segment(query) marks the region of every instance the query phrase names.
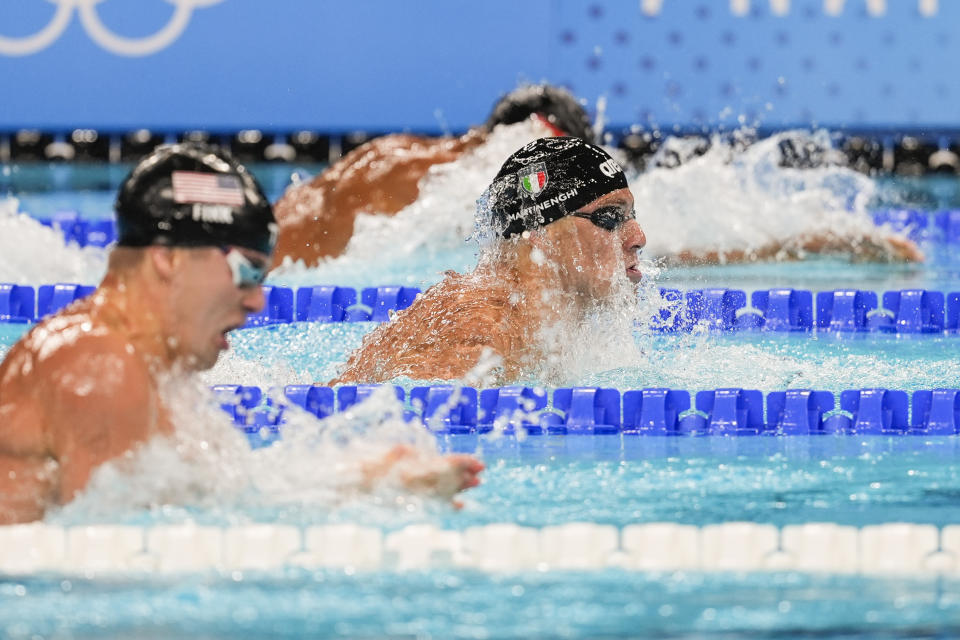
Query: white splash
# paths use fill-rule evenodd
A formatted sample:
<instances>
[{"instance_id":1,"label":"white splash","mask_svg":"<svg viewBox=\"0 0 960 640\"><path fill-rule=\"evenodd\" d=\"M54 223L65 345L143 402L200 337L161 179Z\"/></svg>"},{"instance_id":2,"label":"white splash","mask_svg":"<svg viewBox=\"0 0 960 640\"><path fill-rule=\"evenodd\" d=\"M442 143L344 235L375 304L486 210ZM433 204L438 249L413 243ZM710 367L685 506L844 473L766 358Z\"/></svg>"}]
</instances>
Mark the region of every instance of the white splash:
<instances>
[{"instance_id":1,"label":"white splash","mask_svg":"<svg viewBox=\"0 0 960 640\"><path fill-rule=\"evenodd\" d=\"M35 286L39 284L66 283L97 284L105 273L107 250L66 244L62 234L59 230L46 227L24 213L19 212L19 201L14 197L0 198L0 282Z\"/></svg>"},{"instance_id":2,"label":"white splash","mask_svg":"<svg viewBox=\"0 0 960 640\"><path fill-rule=\"evenodd\" d=\"M166 381L161 392L176 429L171 437L158 436L132 452L97 469L84 493L51 517L55 520L88 522L99 519L121 520L145 516L148 509L152 520L191 520L201 510L205 519L233 522L263 517L271 521L311 522L327 519L344 510L363 510L368 520L396 520L398 513L414 516L425 509L444 508L440 503L406 491L395 474L388 474L372 487L364 487L364 468L382 457L399 443L416 451L416 465L435 465L440 459L434 438L420 423L403 421L403 408L386 386L347 411L323 420L293 408L287 412L282 439L265 448L251 449L246 438L218 407L209 390L194 379Z\"/></svg>"},{"instance_id":3,"label":"white splash","mask_svg":"<svg viewBox=\"0 0 960 640\"><path fill-rule=\"evenodd\" d=\"M630 179L639 219L649 241L644 255L651 258L675 255L681 251L751 249L781 244L793 238L829 233L859 237L878 232L866 209L877 188L870 178L845 167L829 164L802 169L780 167L782 141L793 140L799 148L808 144L830 150L830 133L793 131L775 135L743 148L717 139L703 156L695 156L692 147L702 143L668 137L659 153L674 153L685 161L676 168L653 168ZM423 286L439 281L445 269L469 270L475 265L478 246L473 237L476 202L505 159L521 146L545 133L535 121L497 127L485 144L451 163L435 166L423 180L418 200L394 216L360 215L356 221L355 234L343 256L328 259L312 269L299 263L282 267L272 273L271 281L292 286L322 282L364 287L387 282ZM619 158L619 150L609 149Z\"/></svg>"},{"instance_id":4,"label":"white splash","mask_svg":"<svg viewBox=\"0 0 960 640\"><path fill-rule=\"evenodd\" d=\"M521 146L550 133L536 119L520 123L496 126L483 144L452 162L433 166L420 182L420 195L416 201L393 216L362 214L357 217L353 235L343 255L325 260L313 268L305 268L302 263L283 265L271 273L271 281L288 285L327 282L351 286L391 283L412 284L437 282L445 269L466 270L475 264L476 244L466 242L473 232L477 199L489 184L506 158Z\"/></svg>"},{"instance_id":5,"label":"white splash","mask_svg":"<svg viewBox=\"0 0 960 640\"><path fill-rule=\"evenodd\" d=\"M228 351L221 354L214 367L200 374L200 379L209 386L221 384L236 384L266 388L282 383L282 385L303 384L312 384L316 382L308 372L296 368L290 363L282 360L266 358L257 358L251 359L237 354L232 351Z\"/></svg>"},{"instance_id":6,"label":"white splash","mask_svg":"<svg viewBox=\"0 0 960 640\"><path fill-rule=\"evenodd\" d=\"M875 193L875 185L871 179L850 169L838 166L821 166L807 169L781 168L780 141L795 139L802 145L806 140L829 149L829 134L821 133L786 132L761 140L739 152L717 138L706 153L692 158L687 140L668 140L663 148L687 160L676 168L653 168L631 180L630 185L635 196L638 219L648 238L647 254L655 257L673 255L685 250L722 250L759 248L801 236L832 232L841 236L868 233L876 229L865 207Z\"/></svg>"}]
</instances>

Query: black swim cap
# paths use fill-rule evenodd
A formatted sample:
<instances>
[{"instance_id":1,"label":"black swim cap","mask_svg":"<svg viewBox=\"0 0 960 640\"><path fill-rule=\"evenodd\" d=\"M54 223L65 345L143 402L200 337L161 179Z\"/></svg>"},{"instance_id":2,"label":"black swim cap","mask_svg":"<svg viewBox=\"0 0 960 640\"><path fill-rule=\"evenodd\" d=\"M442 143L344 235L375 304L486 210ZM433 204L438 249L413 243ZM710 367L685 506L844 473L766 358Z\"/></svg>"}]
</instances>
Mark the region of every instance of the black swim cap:
<instances>
[{"instance_id":1,"label":"black swim cap","mask_svg":"<svg viewBox=\"0 0 960 640\"><path fill-rule=\"evenodd\" d=\"M271 204L251 174L227 152L215 146L201 143L183 143L159 146L136 166L121 186L116 203L118 234L118 245L132 247L156 245L190 247L229 245L242 247L270 255L276 242L277 228Z\"/></svg>"},{"instance_id":2,"label":"black swim cap","mask_svg":"<svg viewBox=\"0 0 960 640\"><path fill-rule=\"evenodd\" d=\"M481 199L482 206L488 207L494 228L502 237L506 238L543 226L577 211L605 194L628 187L628 183L620 165L603 149L578 138L568 137L540 138L524 146L508 158Z\"/></svg>"},{"instance_id":3,"label":"black swim cap","mask_svg":"<svg viewBox=\"0 0 960 640\"><path fill-rule=\"evenodd\" d=\"M487 131L499 124L511 124L525 120L533 114L540 114L562 133L594 142L595 136L589 116L576 98L567 90L549 85L528 85L519 88L502 97L495 105L485 125Z\"/></svg>"}]
</instances>

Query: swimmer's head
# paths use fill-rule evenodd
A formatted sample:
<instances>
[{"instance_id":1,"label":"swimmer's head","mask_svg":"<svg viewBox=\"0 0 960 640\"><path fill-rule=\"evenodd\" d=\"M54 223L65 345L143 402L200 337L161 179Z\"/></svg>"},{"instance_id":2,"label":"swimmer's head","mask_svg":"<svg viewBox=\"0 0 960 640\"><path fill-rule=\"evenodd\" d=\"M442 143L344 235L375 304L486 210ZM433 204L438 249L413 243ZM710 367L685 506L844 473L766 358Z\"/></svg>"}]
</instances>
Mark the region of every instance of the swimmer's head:
<instances>
[{"instance_id":1,"label":"swimmer's head","mask_svg":"<svg viewBox=\"0 0 960 640\"><path fill-rule=\"evenodd\" d=\"M179 247L231 246L252 250L268 256L273 252L278 229L270 202L252 175L227 152L215 146L195 143L159 146L134 168L121 187L116 203L119 246L140 247L155 245Z\"/></svg>"},{"instance_id":2,"label":"swimmer's head","mask_svg":"<svg viewBox=\"0 0 960 640\"><path fill-rule=\"evenodd\" d=\"M595 137L590 119L580 102L567 90L549 85L528 85L519 88L502 97L495 105L485 125L488 131L498 124L511 124L523 121L536 113L561 135L573 136L589 141L594 141Z\"/></svg>"},{"instance_id":3,"label":"swimmer's head","mask_svg":"<svg viewBox=\"0 0 960 640\"><path fill-rule=\"evenodd\" d=\"M628 188L627 180L620 165L603 149L581 139L572 137L540 138L524 146L508 158L481 199L480 205L488 214L494 233L504 238L509 238L547 225L564 217L576 214L582 208L609 193ZM612 230L625 221L615 217L608 220L598 216L594 224Z\"/></svg>"}]
</instances>

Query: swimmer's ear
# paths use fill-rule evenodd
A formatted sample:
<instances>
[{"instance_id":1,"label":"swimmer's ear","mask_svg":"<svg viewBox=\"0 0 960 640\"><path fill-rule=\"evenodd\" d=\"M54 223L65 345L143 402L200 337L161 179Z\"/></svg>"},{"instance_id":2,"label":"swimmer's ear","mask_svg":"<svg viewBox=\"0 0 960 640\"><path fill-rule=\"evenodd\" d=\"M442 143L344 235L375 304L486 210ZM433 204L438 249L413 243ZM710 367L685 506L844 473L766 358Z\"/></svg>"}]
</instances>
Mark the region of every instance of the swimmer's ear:
<instances>
[{"instance_id":1,"label":"swimmer's ear","mask_svg":"<svg viewBox=\"0 0 960 640\"><path fill-rule=\"evenodd\" d=\"M151 246L146 249L150 263L156 273L162 281L168 281L172 280L177 268L179 260L178 252L168 247L158 246Z\"/></svg>"}]
</instances>

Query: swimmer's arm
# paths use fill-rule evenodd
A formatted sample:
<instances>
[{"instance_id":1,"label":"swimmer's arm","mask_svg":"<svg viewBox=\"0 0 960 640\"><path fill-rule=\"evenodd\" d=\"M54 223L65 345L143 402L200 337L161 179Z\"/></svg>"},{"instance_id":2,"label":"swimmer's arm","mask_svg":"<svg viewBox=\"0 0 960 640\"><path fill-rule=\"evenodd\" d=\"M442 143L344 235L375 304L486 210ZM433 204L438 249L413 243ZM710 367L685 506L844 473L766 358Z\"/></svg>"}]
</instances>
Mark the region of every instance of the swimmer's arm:
<instances>
[{"instance_id":1,"label":"swimmer's arm","mask_svg":"<svg viewBox=\"0 0 960 640\"><path fill-rule=\"evenodd\" d=\"M43 428L43 398L38 398L29 375L33 368L33 357L21 344L14 347L0 368L0 379L4 380L0 405L0 525L34 521L43 517L46 507L56 501L58 482L57 463L51 458ZM11 375L12 370L21 373Z\"/></svg>"},{"instance_id":2,"label":"swimmer's arm","mask_svg":"<svg viewBox=\"0 0 960 640\"><path fill-rule=\"evenodd\" d=\"M783 242L768 244L754 249L712 250L684 250L665 258L667 264L689 265L732 264L772 259L785 260L796 260L807 254L838 254L847 255L857 260L880 262L922 262L925 258L923 253L913 241L894 235L863 234L856 236L842 236L832 233L805 234Z\"/></svg>"},{"instance_id":3,"label":"swimmer's arm","mask_svg":"<svg viewBox=\"0 0 960 640\"><path fill-rule=\"evenodd\" d=\"M841 236L831 233L813 234L799 237L798 243L803 251L814 253L847 253L859 260L882 262L923 262L925 258L924 254L914 242L905 237L888 233L878 229L876 233L853 236Z\"/></svg>"},{"instance_id":4,"label":"swimmer's arm","mask_svg":"<svg viewBox=\"0 0 960 640\"><path fill-rule=\"evenodd\" d=\"M84 340L54 356L58 361L53 364L47 418L48 430L52 438L51 449L60 467L59 502L66 503L84 489L93 471L103 463L122 455L146 440L156 429L157 411L154 383L143 361L128 350L123 340L110 336Z\"/></svg>"},{"instance_id":5,"label":"swimmer's arm","mask_svg":"<svg viewBox=\"0 0 960 640\"><path fill-rule=\"evenodd\" d=\"M0 510L0 525L30 522L41 519L45 512L46 506L55 499L56 463L44 456L23 456L0 453Z\"/></svg>"}]
</instances>

